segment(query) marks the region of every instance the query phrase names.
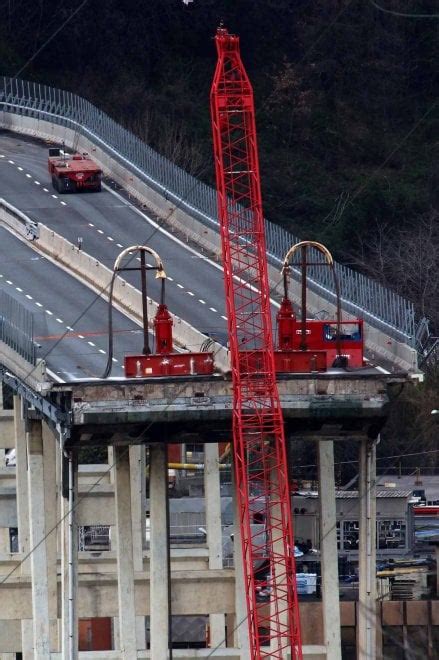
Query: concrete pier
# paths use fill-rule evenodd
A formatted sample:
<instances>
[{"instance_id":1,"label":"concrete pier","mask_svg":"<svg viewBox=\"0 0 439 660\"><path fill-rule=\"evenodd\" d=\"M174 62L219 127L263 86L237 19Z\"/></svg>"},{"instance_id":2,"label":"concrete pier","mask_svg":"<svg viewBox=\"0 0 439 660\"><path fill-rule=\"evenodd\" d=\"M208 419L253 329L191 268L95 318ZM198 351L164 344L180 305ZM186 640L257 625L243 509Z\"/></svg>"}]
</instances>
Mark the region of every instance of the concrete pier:
<instances>
[{"instance_id":1,"label":"concrete pier","mask_svg":"<svg viewBox=\"0 0 439 660\"><path fill-rule=\"evenodd\" d=\"M165 660L168 656L169 622L168 590L169 586L168 568L167 517L167 508L166 504L168 484L167 471L167 452L165 444L158 444L149 447L150 464L149 468L150 532L150 613L151 657Z\"/></svg>"},{"instance_id":2,"label":"concrete pier","mask_svg":"<svg viewBox=\"0 0 439 660\"><path fill-rule=\"evenodd\" d=\"M317 442L319 478L319 505L321 566L324 642L327 660L341 660L340 604L339 599L338 555L337 544L336 513L334 469L334 453L333 440Z\"/></svg>"},{"instance_id":3,"label":"concrete pier","mask_svg":"<svg viewBox=\"0 0 439 660\"><path fill-rule=\"evenodd\" d=\"M359 476L359 504L360 508L359 531L359 586L357 660L372 660L376 658L376 628L377 604L376 581L376 442L365 437L361 442L360 447Z\"/></svg>"},{"instance_id":4,"label":"concrete pier","mask_svg":"<svg viewBox=\"0 0 439 660\"><path fill-rule=\"evenodd\" d=\"M204 487L205 497L206 519L207 542L209 555L209 570L223 569L222 546L220 483L219 460L218 445L215 443L204 445ZM225 624L225 613L216 613L209 616L210 638L210 646L214 648L219 648L224 647L226 643Z\"/></svg>"},{"instance_id":5,"label":"concrete pier","mask_svg":"<svg viewBox=\"0 0 439 660\"><path fill-rule=\"evenodd\" d=\"M26 424L26 433L28 460L28 485L29 501L28 505L29 515L30 543L32 550L30 557L32 582L33 645L34 656L35 660L50 660L50 635L47 555L46 530L46 511L44 501L44 480L43 455L42 422L38 419L27 419Z\"/></svg>"},{"instance_id":6,"label":"concrete pier","mask_svg":"<svg viewBox=\"0 0 439 660\"><path fill-rule=\"evenodd\" d=\"M115 447L115 495L116 517L118 591L119 615L119 631L120 647L123 659L128 660L137 657L136 626L133 542L131 496L130 460L129 447Z\"/></svg>"}]
</instances>

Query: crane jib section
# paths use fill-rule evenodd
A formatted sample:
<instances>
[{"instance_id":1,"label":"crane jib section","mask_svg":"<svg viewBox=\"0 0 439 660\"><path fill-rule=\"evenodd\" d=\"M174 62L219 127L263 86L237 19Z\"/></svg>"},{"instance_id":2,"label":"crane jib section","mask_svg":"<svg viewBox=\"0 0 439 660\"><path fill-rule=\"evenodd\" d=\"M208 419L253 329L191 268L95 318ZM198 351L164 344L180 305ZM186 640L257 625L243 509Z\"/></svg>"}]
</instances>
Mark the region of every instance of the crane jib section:
<instances>
[{"instance_id":1,"label":"crane jib section","mask_svg":"<svg viewBox=\"0 0 439 660\"><path fill-rule=\"evenodd\" d=\"M219 27L216 37L218 59L211 91L211 110L221 235L234 398L233 423L234 462L241 536L251 658L278 658L284 660L290 651L292 659L302 658L296 584L291 509L283 419L276 383L263 217L253 95L252 88L240 57L239 38Z\"/></svg>"}]
</instances>

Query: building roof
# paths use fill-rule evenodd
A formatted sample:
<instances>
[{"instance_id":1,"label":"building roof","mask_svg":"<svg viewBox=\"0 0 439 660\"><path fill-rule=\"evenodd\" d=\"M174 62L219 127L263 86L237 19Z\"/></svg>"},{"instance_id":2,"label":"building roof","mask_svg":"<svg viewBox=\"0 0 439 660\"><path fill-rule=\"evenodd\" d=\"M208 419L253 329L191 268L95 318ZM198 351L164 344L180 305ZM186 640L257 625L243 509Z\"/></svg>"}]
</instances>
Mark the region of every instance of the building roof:
<instances>
[{"instance_id":1,"label":"building roof","mask_svg":"<svg viewBox=\"0 0 439 660\"><path fill-rule=\"evenodd\" d=\"M408 488L406 489L398 489L393 487L391 488L377 488L376 493L376 498L407 498L411 496L412 490ZM335 493L336 499L355 499L359 497L359 493L358 490L336 490ZM301 491L293 495L302 496L308 498L318 498L318 493L314 491L310 492Z\"/></svg>"},{"instance_id":2,"label":"building roof","mask_svg":"<svg viewBox=\"0 0 439 660\"><path fill-rule=\"evenodd\" d=\"M391 488L381 489L377 488L376 493L376 498L405 498L410 497L412 493L411 489L401 489ZM359 495L358 490L351 490L347 491L336 491L336 499L349 499L358 498Z\"/></svg>"}]
</instances>

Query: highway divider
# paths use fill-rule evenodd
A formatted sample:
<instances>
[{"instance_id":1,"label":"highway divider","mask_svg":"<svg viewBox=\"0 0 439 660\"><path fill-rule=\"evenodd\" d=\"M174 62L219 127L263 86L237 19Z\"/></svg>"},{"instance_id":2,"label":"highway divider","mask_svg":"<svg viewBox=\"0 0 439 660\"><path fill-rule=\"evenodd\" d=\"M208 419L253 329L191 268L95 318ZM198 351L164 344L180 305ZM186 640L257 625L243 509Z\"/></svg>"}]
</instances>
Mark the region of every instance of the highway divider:
<instances>
[{"instance_id":1,"label":"highway divider","mask_svg":"<svg viewBox=\"0 0 439 660\"><path fill-rule=\"evenodd\" d=\"M95 292L108 299L109 289L113 271L101 263L93 257L41 223L38 222L36 235L30 234L28 230L30 219L9 204L0 199L0 220L15 234L22 238L29 240L32 248L48 258ZM122 278L116 277L113 293L113 303L117 309L131 318L137 323L142 324L142 301L141 292ZM173 331L175 344L179 349L197 352L207 337L181 318L173 316L174 324ZM228 350L220 344L212 341L210 349L214 354L215 364L218 370L224 373L230 371ZM150 327L153 327L153 320L159 304L148 297Z\"/></svg>"}]
</instances>

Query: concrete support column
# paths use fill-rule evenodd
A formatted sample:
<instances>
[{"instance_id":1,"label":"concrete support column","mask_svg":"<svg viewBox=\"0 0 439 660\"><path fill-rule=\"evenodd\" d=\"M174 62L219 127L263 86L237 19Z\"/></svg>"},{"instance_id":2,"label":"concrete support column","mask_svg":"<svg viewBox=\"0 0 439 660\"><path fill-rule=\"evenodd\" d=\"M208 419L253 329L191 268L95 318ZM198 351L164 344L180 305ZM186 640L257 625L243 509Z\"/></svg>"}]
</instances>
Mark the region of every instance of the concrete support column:
<instances>
[{"instance_id":1,"label":"concrete support column","mask_svg":"<svg viewBox=\"0 0 439 660\"><path fill-rule=\"evenodd\" d=\"M58 442L54 434L45 422L43 422L42 429L43 449L44 471L44 499L46 527L46 544L48 576L49 617L51 621L56 621L57 617L57 535L56 531L57 519L57 499L56 476L56 455Z\"/></svg>"},{"instance_id":2,"label":"concrete support column","mask_svg":"<svg viewBox=\"0 0 439 660\"><path fill-rule=\"evenodd\" d=\"M78 486L77 455L73 450L68 457L64 455L62 446L59 446L61 477L59 484L59 495L61 503L61 614L62 658L66 660L75 660L78 656L78 628L77 605L78 561L78 530L76 522L76 511L75 506L78 499Z\"/></svg>"},{"instance_id":3,"label":"concrete support column","mask_svg":"<svg viewBox=\"0 0 439 660\"><path fill-rule=\"evenodd\" d=\"M128 447L114 447L116 463L114 470L115 484L117 551L119 623L120 646L122 657L126 660L130 660L137 657L134 571L131 496L130 463L130 456Z\"/></svg>"},{"instance_id":4,"label":"concrete support column","mask_svg":"<svg viewBox=\"0 0 439 660\"><path fill-rule=\"evenodd\" d=\"M163 443L150 445L149 454L150 458L149 481L150 521L150 636L151 658L164 659L168 657L169 624L169 612L168 593L169 581L168 568L167 491L168 487L167 468L167 454L166 447Z\"/></svg>"},{"instance_id":5,"label":"concrete support column","mask_svg":"<svg viewBox=\"0 0 439 660\"><path fill-rule=\"evenodd\" d=\"M135 573L143 571L143 552L146 538L145 535L146 516L145 507L145 445L132 445L129 449L130 479L131 487L132 536L133 538L133 564Z\"/></svg>"},{"instance_id":6,"label":"concrete support column","mask_svg":"<svg viewBox=\"0 0 439 660\"><path fill-rule=\"evenodd\" d=\"M358 615L357 656L359 660L373 660L376 656L376 608L377 604L376 585L376 442L364 437L360 445L359 479L359 592Z\"/></svg>"},{"instance_id":7,"label":"concrete support column","mask_svg":"<svg viewBox=\"0 0 439 660\"><path fill-rule=\"evenodd\" d=\"M220 487L219 458L218 447L218 443L206 443L204 446L204 485L207 541L209 556L209 570L223 569L222 544L221 506ZM209 615L210 637L210 647L225 647L226 643L225 634L225 613L214 613Z\"/></svg>"},{"instance_id":8,"label":"concrete support column","mask_svg":"<svg viewBox=\"0 0 439 660\"><path fill-rule=\"evenodd\" d=\"M33 630L32 619L21 619L21 628L22 650L22 656L23 660L34 660L33 641Z\"/></svg>"},{"instance_id":9,"label":"concrete support column","mask_svg":"<svg viewBox=\"0 0 439 660\"><path fill-rule=\"evenodd\" d=\"M250 647L246 600L246 596L244 578L244 571L242 553L242 544L240 522L241 513L240 511L235 479L233 471L232 484L232 492L234 507L234 554L235 576L235 647L240 649L241 656L241 660L250 660Z\"/></svg>"},{"instance_id":10,"label":"concrete support column","mask_svg":"<svg viewBox=\"0 0 439 660\"><path fill-rule=\"evenodd\" d=\"M47 558L47 544L45 538L46 529L45 512L44 483L43 454L42 425L41 420L29 419L26 423L26 434L28 457L28 477L30 541L32 552L30 557L31 565L33 628L33 647L35 660L50 660L50 638Z\"/></svg>"},{"instance_id":11,"label":"concrete support column","mask_svg":"<svg viewBox=\"0 0 439 660\"><path fill-rule=\"evenodd\" d=\"M334 449L332 440L321 440L317 442L318 448L320 540L322 591L322 600L324 639L327 660L341 660L341 641L339 587L337 539L336 522L336 513L334 467Z\"/></svg>"},{"instance_id":12,"label":"concrete support column","mask_svg":"<svg viewBox=\"0 0 439 660\"><path fill-rule=\"evenodd\" d=\"M28 468L25 424L22 415L22 405L21 398L17 395L13 396L14 408L14 425L16 460L16 488L19 549L23 555L27 555L30 549L29 536L29 512L28 503L29 499L28 490ZM30 574L30 559L26 559L21 565L20 570L22 576Z\"/></svg>"}]
</instances>

